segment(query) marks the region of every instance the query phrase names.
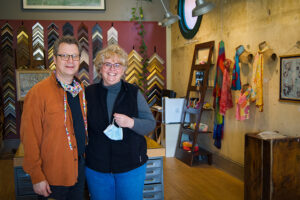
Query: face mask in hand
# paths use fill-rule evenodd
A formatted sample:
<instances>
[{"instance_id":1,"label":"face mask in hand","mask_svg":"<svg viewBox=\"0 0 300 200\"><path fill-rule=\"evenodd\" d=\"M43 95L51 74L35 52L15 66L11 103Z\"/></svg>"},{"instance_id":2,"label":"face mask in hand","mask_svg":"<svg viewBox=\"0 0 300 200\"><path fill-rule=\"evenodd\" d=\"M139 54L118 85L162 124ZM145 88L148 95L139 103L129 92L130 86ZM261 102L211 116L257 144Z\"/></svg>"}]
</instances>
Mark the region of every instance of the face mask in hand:
<instances>
[{"instance_id":1,"label":"face mask in hand","mask_svg":"<svg viewBox=\"0 0 300 200\"><path fill-rule=\"evenodd\" d=\"M104 134L109 138L112 140L122 140L123 138L123 132L122 128L118 127L117 128L114 124L114 118L112 123L113 124L111 124L104 130Z\"/></svg>"}]
</instances>

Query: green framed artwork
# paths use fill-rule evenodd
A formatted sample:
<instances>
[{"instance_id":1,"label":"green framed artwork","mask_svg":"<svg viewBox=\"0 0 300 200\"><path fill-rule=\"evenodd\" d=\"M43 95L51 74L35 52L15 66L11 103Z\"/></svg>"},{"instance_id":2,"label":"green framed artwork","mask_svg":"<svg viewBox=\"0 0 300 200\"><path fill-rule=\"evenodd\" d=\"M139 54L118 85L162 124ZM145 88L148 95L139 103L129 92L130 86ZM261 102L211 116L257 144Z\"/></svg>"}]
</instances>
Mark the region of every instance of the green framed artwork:
<instances>
[{"instance_id":1,"label":"green framed artwork","mask_svg":"<svg viewBox=\"0 0 300 200\"><path fill-rule=\"evenodd\" d=\"M43 0L22 0L23 2L23 9L46 9L65 10L69 10L67 9L74 10L105 10L105 0L50 0L47 1Z\"/></svg>"}]
</instances>

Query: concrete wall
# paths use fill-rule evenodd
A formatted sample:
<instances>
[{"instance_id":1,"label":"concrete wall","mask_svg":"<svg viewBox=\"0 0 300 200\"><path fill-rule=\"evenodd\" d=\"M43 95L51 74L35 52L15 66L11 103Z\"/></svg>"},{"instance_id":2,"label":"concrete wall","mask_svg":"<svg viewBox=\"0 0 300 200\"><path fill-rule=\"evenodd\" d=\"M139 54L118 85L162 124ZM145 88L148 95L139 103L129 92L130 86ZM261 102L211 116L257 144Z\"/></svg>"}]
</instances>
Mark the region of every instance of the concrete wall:
<instances>
[{"instance_id":1,"label":"concrete wall","mask_svg":"<svg viewBox=\"0 0 300 200\"><path fill-rule=\"evenodd\" d=\"M0 19L26 19L31 20L35 19L44 20L98 20L103 21L107 20L112 21L129 21L131 16L131 8L136 6L136 0L106 0L106 11L93 11L89 10L85 11L63 10L22 10L22 0L0 0ZM151 2L144 0L139 2L141 2L144 10L145 16L145 21L158 21L163 19L164 11L160 1L158 0L152 0ZM166 6L169 6L168 1L166 1Z\"/></svg>"},{"instance_id":2,"label":"concrete wall","mask_svg":"<svg viewBox=\"0 0 300 200\"><path fill-rule=\"evenodd\" d=\"M171 35L172 89L176 91L179 96L185 96L193 53L195 44L215 40L215 46L214 57L216 61L219 41L221 40L225 41L225 47L226 57L233 60L235 49L238 45L244 45L246 49L255 55L258 49L259 43L266 41L277 55L281 55L300 54L300 48L295 46L296 42L300 40L300 1L296 0L207 0L216 4L216 8L211 12L203 16L202 23L198 32L194 38L190 40L183 39L179 29L178 23L172 25ZM276 130L283 134L294 136L300 136L300 125L299 121L300 111L300 103L279 102L279 72L280 68L279 61L264 65L263 96L264 94L264 111L260 113L253 103L251 106L250 113L250 119L245 121L236 121L235 116L236 106L227 112L225 118L225 132L221 150L216 149L213 145L212 135L200 136L201 145L239 164L244 164L244 139L245 133L269 130ZM252 75L252 65L241 65L241 76L242 84L250 82ZM170 4L170 8L173 13L177 13L177 0L171 0ZM211 70L209 84L213 85L215 73L215 65ZM232 92L234 103L238 96L239 92ZM210 124L212 124L213 118L209 116Z\"/></svg>"}]
</instances>

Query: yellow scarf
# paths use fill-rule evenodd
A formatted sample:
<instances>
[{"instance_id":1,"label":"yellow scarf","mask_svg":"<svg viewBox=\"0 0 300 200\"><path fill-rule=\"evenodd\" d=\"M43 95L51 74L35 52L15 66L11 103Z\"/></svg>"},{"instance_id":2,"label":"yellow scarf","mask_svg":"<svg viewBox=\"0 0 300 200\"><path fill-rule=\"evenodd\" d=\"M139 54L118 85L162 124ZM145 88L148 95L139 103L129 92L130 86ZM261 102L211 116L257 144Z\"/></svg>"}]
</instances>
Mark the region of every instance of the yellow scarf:
<instances>
[{"instance_id":1,"label":"yellow scarf","mask_svg":"<svg viewBox=\"0 0 300 200\"><path fill-rule=\"evenodd\" d=\"M251 101L256 102L256 106L258 107L260 112L264 111L263 110L263 68L264 64L263 53L265 50L261 50L263 51L258 51L258 52L255 57L253 65L253 69L251 85L253 90L252 89L251 97Z\"/></svg>"}]
</instances>

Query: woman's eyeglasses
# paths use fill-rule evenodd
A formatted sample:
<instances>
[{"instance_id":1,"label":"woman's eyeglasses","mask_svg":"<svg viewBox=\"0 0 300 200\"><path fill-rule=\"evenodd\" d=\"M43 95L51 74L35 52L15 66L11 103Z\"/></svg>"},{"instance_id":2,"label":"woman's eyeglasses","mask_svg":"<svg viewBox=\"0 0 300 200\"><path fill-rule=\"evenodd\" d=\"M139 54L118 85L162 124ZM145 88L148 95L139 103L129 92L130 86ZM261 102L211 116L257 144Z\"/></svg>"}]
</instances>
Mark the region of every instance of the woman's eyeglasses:
<instances>
[{"instance_id":1,"label":"woman's eyeglasses","mask_svg":"<svg viewBox=\"0 0 300 200\"><path fill-rule=\"evenodd\" d=\"M122 64L118 63L112 63L106 62L102 64L107 68L111 68L110 69L113 67L116 69L120 69L122 66Z\"/></svg>"},{"instance_id":2,"label":"woman's eyeglasses","mask_svg":"<svg viewBox=\"0 0 300 200\"><path fill-rule=\"evenodd\" d=\"M61 57L62 60L67 61L68 61L70 57L71 57L73 61L78 61L80 59L80 55L74 54L71 55L67 54L57 54L57 56Z\"/></svg>"}]
</instances>

